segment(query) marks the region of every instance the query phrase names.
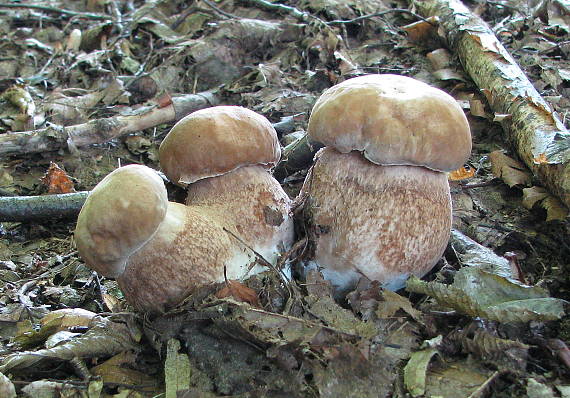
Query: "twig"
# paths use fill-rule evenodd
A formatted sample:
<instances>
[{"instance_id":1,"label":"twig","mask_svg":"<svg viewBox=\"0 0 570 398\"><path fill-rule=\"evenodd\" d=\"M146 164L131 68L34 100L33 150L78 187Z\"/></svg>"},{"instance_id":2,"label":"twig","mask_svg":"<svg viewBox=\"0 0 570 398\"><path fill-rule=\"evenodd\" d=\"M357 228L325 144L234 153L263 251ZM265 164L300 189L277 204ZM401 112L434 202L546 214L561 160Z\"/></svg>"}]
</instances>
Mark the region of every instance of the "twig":
<instances>
[{"instance_id":1,"label":"twig","mask_svg":"<svg viewBox=\"0 0 570 398\"><path fill-rule=\"evenodd\" d=\"M94 13L77 12L72 10L62 9L46 6L39 5L27 4L0 3L0 8L9 8L32 9L39 10L54 13L71 17L77 17L98 20L111 20L110 17L102 14Z\"/></svg>"},{"instance_id":2,"label":"twig","mask_svg":"<svg viewBox=\"0 0 570 398\"><path fill-rule=\"evenodd\" d=\"M97 119L78 125L64 127L55 125L42 129L32 131L9 133L0 135L0 156L21 155L62 149L69 145L78 147L98 143L103 143L123 135L154 127L165 123L174 122L194 111L218 104L218 96L213 92L203 92L196 94L189 94L171 98L171 104L161 107L156 104L152 103L145 107L139 114L123 116L119 115L108 118Z\"/></svg>"},{"instance_id":3,"label":"twig","mask_svg":"<svg viewBox=\"0 0 570 398\"><path fill-rule=\"evenodd\" d=\"M217 13L227 18L232 19L240 19L240 17L227 12L223 10L218 7L213 3L208 0L202 0L205 4L211 8Z\"/></svg>"},{"instance_id":4,"label":"twig","mask_svg":"<svg viewBox=\"0 0 570 398\"><path fill-rule=\"evenodd\" d=\"M53 219L57 218L74 217L77 215L88 195L88 191L74 193L38 196L27 196L5 197L0 198L0 221L29 221Z\"/></svg>"},{"instance_id":5,"label":"twig","mask_svg":"<svg viewBox=\"0 0 570 398\"><path fill-rule=\"evenodd\" d=\"M35 196L15 196L10 192L0 192L0 222L10 221L14 222L35 221L50 220L58 218L72 218L76 217L88 196L89 191L85 191L73 193ZM287 160L297 161L297 156L292 156L279 164L286 170L290 169L287 165ZM158 173L163 180L167 180L163 174ZM299 165L295 164L291 168L296 169ZM310 162L312 154L307 161L307 166ZM273 125L277 128L281 121Z\"/></svg>"},{"instance_id":6,"label":"twig","mask_svg":"<svg viewBox=\"0 0 570 398\"><path fill-rule=\"evenodd\" d=\"M306 12L300 10L294 7L289 6L282 4L276 3L272 3L266 0L242 0L244 3L254 5L270 11L274 11L281 12L291 15L297 19L302 22L307 22L311 19L317 20L319 19Z\"/></svg>"},{"instance_id":7,"label":"twig","mask_svg":"<svg viewBox=\"0 0 570 398\"><path fill-rule=\"evenodd\" d=\"M393 13L401 13L410 15L419 20L429 23L430 25L434 25L432 22L421 16L406 9L402 9L396 8L398 9L391 9L378 12L371 14L364 15L354 18L350 20L334 20L325 23L328 25L347 24L357 22L363 20L381 16L386 14Z\"/></svg>"}]
</instances>

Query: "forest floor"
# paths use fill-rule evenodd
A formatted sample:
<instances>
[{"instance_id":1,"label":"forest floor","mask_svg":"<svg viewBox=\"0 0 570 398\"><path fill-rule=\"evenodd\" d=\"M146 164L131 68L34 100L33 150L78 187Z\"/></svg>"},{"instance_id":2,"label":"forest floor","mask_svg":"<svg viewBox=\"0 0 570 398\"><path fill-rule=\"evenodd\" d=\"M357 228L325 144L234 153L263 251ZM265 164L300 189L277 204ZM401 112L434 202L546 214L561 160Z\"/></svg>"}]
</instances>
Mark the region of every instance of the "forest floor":
<instances>
[{"instance_id":1,"label":"forest floor","mask_svg":"<svg viewBox=\"0 0 570 398\"><path fill-rule=\"evenodd\" d=\"M137 127L136 118L150 110L168 109L179 95L195 95L196 108L219 104L244 106L265 116L278 127L285 153L275 174L292 199L297 195L311 163L312 152L293 161L292 150L303 138L312 105L325 89L354 76L371 73L389 73L413 77L450 93L465 110L472 130L473 152L462 174L450 176L454 213L454 233L444 257L424 280L394 294L373 284L360 286L343 304L335 302L318 274L293 289L269 271L244 282L258 293L259 308L231 297L217 298L213 287L191 299L183 308L153 319L129 310L115 281L101 277L86 267L76 250L73 238L77 209L71 211L72 216L0 222L0 396L42 397L214 397L218 396L381 397L570 397L570 324L564 310L570 297L570 226L567 207L540 187L546 185L526 168L505 136L497 114L451 50L446 48L445 31L435 30L404 0L292 0L281 6L261 0L136 1L98 0L68 2L50 0L0 3L0 199L89 191L106 175L123 164L145 164L159 171L158 146L174 123L175 117ZM570 126L570 5L564 1L500 1L464 2L471 12L484 20L566 127ZM59 126L82 126L81 143L53 138L65 130ZM1 137L32 130L44 138L7 143ZM125 128L107 128L93 120L114 120L126 116ZM171 200L180 200L184 192L167 183Z\"/></svg>"}]
</instances>

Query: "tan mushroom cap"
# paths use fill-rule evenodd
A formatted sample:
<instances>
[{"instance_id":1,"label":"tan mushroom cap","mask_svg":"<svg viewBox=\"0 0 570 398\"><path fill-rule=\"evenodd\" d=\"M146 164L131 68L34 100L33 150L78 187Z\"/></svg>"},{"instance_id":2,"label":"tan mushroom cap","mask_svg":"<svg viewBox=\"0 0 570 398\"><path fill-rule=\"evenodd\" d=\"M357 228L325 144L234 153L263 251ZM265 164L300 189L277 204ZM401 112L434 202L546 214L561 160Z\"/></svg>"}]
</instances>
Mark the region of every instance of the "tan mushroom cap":
<instances>
[{"instance_id":1,"label":"tan mushroom cap","mask_svg":"<svg viewBox=\"0 0 570 398\"><path fill-rule=\"evenodd\" d=\"M123 272L128 257L151 239L166 215L168 203L167 192L161 178L149 167L138 165L129 165L115 170L104 178L90 193L79 214L74 237L79 254L90 267L106 277L116 277Z\"/></svg>"},{"instance_id":2,"label":"tan mushroom cap","mask_svg":"<svg viewBox=\"0 0 570 398\"><path fill-rule=\"evenodd\" d=\"M336 148L339 152L346 153L355 150L361 151L368 160L381 165L412 165L421 166L440 171L452 171L462 166L471 153L471 137L469 125L463 111L454 98L443 91L411 78L397 75L383 74L361 76L347 80L326 90L316 102L309 120L308 133L311 139Z\"/></svg>"},{"instance_id":3,"label":"tan mushroom cap","mask_svg":"<svg viewBox=\"0 0 570 398\"><path fill-rule=\"evenodd\" d=\"M243 107L233 106L217 106L196 111L180 120L171 130L160 146L159 154L161 167L170 180L181 185L189 184L201 179L221 175L245 165L252 165L259 164L271 168L277 163L280 157L280 146L275 130L269 121L263 116Z\"/></svg>"}]
</instances>

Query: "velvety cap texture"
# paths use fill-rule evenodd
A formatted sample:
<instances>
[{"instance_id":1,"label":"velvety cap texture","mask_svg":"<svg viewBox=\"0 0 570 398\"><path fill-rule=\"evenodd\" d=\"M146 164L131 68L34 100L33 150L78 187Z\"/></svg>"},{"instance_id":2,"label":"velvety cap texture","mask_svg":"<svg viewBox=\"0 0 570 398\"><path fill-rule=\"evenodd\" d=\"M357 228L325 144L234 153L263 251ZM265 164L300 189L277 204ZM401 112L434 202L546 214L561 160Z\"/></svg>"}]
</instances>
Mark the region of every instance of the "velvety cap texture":
<instances>
[{"instance_id":1,"label":"velvety cap texture","mask_svg":"<svg viewBox=\"0 0 570 398\"><path fill-rule=\"evenodd\" d=\"M440 171L451 171L463 166L471 151L471 137L469 125L463 111L454 98L443 91L409 77L386 74L360 76L347 80L326 90L316 102L309 120L308 133L311 139L327 146L332 146L342 153L347 153L354 150L361 151L368 160L381 165L417 165Z\"/></svg>"},{"instance_id":2,"label":"velvety cap texture","mask_svg":"<svg viewBox=\"0 0 570 398\"><path fill-rule=\"evenodd\" d=\"M153 169L140 165L129 165L115 170L98 183L89 195L79 214L74 236L79 253L88 266L107 277L117 277L123 270L128 257L146 243L154 234L165 216L168 202L166 189L162 180Z\"/></svg>"},{"instance_id":3,"label":"velvety cap texture","mask_svg":"<svg viewBox=\"0 0 570 398\"><path fill-rule=\"evenodd\" d=\"M218 106L197 111L183 118L173 127L160 146L159 155L162 169L172 182L182 185L186 185L201 179L221 175L245 165L261 164L271 168L277 163L280 157L280 147L276 132L270 122L263 116L243 107L233 106Z\"/></svg>"}]
</instances>

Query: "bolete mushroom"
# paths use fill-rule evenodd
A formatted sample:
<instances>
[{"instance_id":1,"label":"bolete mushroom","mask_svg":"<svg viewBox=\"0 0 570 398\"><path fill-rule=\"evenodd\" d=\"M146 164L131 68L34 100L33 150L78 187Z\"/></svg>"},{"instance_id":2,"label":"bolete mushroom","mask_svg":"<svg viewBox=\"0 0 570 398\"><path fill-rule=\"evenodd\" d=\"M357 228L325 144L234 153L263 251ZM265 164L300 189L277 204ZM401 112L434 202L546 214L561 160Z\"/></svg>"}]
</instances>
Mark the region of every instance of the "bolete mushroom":
<instances>
[{"instance_id":1,"label":"bolete mushroom","mask_svg":"<svg viewBox=\"0 0 570 398\"><path fill-rule=\"evenodd\" d=\"M461 108L453 98L444 92L412 78L394 75L367 75L347 80L325 91L315 104L310 117L308 128L309 138L326 145L316 156L315 163L302 188L301 197L306 197L305 209L315 256L309 266L318 266L326 279L330 280L338 297L354 288L360 277L379 281L385 288L396 290L403 287L409 275L423 276L438 262L448 242L451 224L451 201L446 172L461 167L470 155L471 139L469 125Z\"/></svg>"},{"instance_id":2,"label":"bolete mushroom","mask_svg":"<svg viewBox=\"0 0 570 398\"><path fill-rule=\"evenodd\" d=\"M160 145L159 157L162 170L171 181L187 188L187 205L200 209L259 254L266 260L274 264L279 252L278 248L289 247L293 242L293 221L291 215L291 201L279 183L268 171L279 161L281 150L275 129L265 117L251 110L237 106L217 106L197 111L180 120L171 130Z\"/></svg>"},{"instance_id":3,"label":"bolete mushroom","mask_svg":"<svg viewBox=\"0 0 570 398\"><path fill-rule=\"evenodd\" d=\"M234 109L213 110L209 112L212 122L209 130L193 130L189 121L198 118L192 113L173 127L160 150L161 158L169 159L168 145L174 145L178 155L194 157L194 144L203 152L208 146L204 141L224 138L217 148L213 147L208 153L212 163L203 165L205 170L215 169L213 162L217 159L223 164L232 163L227 159L241 150L244 142L256 142L257 153L250 153L249 164L241 152L238 156L241 166L231 167L232 171L223 175L220 167L214 173L217 177L205 178L190 185L188 205L168 201L166 190L162 181L153 170L145 166L133 165L119 168L108 175L91 192L79 215L75 235L78 250L86 264L103 275L116 278L127 300L138 310L152 312L163 312L182 302L196 287L229 279L239 279L264 269L255 265L259 255L275 265L279 252L289 247L294 239L289 198L266 169L279 160L280 151L275 130L265 118L243 108L223 107ZM176 138L182 130L182 136L195 133L195 141ZM208 173L188 167L189 173ZM167 176L174 176L166 161ZM188 164L179 158L181 170ZM231 122L232 117L240 120Z\"/></svg>"}]
</instances>

